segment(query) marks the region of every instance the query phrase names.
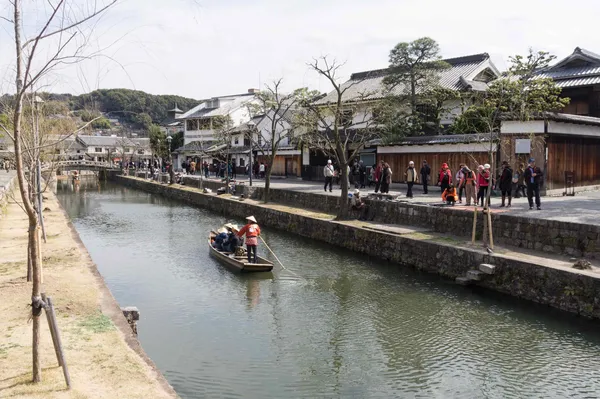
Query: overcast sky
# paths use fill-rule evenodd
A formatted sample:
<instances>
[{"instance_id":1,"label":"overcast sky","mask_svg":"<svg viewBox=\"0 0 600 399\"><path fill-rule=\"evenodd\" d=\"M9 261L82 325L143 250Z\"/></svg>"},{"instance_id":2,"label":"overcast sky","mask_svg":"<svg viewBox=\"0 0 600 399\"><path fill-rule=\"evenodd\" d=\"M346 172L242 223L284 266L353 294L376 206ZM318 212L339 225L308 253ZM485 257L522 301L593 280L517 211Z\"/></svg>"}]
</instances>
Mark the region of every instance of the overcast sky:
<instances>
[{"instance_id":1,"label":"overcast sky","mask_svg":"<svg viewBox=\"0 0 600 399\"><path fill-rule=\"evenodd\" d=\"M307 68L306 63L316 56L329 55L346 62L340 77L343 81L353 72L387 67L389 50L398 42L429 36L439 42L444 58L488 52L499 69L503 70L510 55L526 52L529 47L546 50L560 57L570 54L576 46L600 53L600 43L596 29L600 0L578 0L572 3L552 0L506 0L492 3L479 0L368 0L122 0L103 17L96 27L96 36L89 46L94 49L109 47L102 56L78 65L59 69L45 80L47 91L81 93L100 88L131 88L158 94L176 94L197 99L243 92L283 76L286 90L304 86L329 92L330 87ZM1 91L9 91L14 68L14 47L10 23L0 21L0 53ZM40 12L29 9L22 17L31 33L41 22ZM8 1L0 10L2 16L10 16ZM35 6L41 7L47 2L40 0L27 0Z\"/></svg>"}]
</instances>

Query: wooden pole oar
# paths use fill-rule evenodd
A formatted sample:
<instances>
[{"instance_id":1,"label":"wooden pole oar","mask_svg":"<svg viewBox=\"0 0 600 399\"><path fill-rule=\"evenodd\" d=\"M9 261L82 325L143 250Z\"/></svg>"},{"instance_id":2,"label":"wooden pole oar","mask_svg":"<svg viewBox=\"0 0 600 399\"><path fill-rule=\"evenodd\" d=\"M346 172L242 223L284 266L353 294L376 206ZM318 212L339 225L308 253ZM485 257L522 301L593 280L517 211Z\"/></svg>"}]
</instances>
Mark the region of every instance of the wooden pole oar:
<instances>
[{"instance_id":1,"label":"wooden pole oar","mask_svg":"<svg viewBox=\"0 0 600 399\"><path fill-rule=\"evenodd\" d=\"M271 249L262 237L263 236L259 236L259 237L265 246L271 253L282 267L283 269L287 270L287 269L282 263L276 255Z\"/></svg>"}]
</instances>

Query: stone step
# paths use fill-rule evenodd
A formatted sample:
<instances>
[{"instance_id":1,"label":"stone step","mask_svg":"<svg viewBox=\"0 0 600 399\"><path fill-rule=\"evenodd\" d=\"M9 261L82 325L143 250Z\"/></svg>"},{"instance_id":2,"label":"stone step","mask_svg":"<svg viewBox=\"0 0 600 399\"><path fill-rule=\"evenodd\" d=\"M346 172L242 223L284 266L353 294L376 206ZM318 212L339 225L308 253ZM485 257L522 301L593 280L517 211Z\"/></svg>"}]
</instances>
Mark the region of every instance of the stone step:
<instances>
[{"instance_id":1,"label":"stone step","mask_svg":"<svg viewBox=\"0 0 600 399\"><path fill-rule=\"evenodd\" d=\"M462 285L468 285L472 282L471 281L469 278L465 277L457 277L455 280L456 283Z\"/></svg>"},{"instance_id":2,"label":"stone step","mask_svg":"<svg viewBox=\"0 0 600 399\"><path fill-rule=\"evenodd\" d=\"M485 273L482 272L478 270L468 270L465 277L473 281L480 281L485 274Z\"/></svg>"},{"instance_id":3,"label":"stone step","mask_svg":"<svg viewBox=\"0 0 600 399\"><path fill-rule=\"evenodd\" d=\"M484 273L490 275L494 274L496 266L495 265L487 264L480 264L479 266L479 270Z\"/></svg>"}]
</instances>

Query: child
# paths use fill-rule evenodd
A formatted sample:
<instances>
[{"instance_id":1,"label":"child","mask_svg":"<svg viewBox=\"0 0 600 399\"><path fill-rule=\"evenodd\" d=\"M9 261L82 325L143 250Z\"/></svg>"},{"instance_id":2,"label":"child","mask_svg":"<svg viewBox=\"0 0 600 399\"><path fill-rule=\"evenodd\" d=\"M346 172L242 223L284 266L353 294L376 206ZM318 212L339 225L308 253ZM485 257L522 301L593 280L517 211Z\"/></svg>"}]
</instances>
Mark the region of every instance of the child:
<instances>
[{"instance_id":1,"label":"child","mask_svg":"<svg viewBox=\"0 0 600 399\"><path fill-rule=\"evenodd\" d=\"M458 199L457 191L453 184L450 184L444 191L442 194L442 201L448 203L446 204L454 206L456 202Z\"/></svg>"}]
</instances>

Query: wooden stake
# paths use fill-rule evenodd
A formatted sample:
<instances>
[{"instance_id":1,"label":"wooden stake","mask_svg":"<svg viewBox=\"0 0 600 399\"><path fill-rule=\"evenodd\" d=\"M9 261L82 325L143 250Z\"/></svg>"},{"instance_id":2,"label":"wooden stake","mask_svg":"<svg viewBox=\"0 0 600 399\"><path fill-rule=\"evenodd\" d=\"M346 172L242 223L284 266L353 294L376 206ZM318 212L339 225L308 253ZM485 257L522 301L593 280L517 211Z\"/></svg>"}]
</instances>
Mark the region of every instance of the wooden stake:
<instances>
[{"instance_id":1,"label":"wooden stake","mask_svg":"<svg viewBox=\"0 0 600 399\"><path fill-rule=\"evenodd\" d=\"M473 224L472 233L472 244L474 244L475 243L476 235L477 215L477 203L474 208Z\"/></svg>"},{"instance_id":2,"label":"wooden stake","mask_svg":"<svg viewBox=\"0 0 600 399\"><path fill-rule=\"evenodd\" d=\"M54 326L51 319L51 315L49 311L47 306L45 310L45 312L49 328L52 338L54 348L57 359L59 366L62 366L61 359L58 346L57 347L56 333L54 329ZM42 293L41 296L43 301L47 304L47 298L45 293Z\"/></svg>"},{"instance_id":3,"label":"wooden stake","mask_svg":"<svg viewBox=\"0 0 600 399\"><path fill-rule=\"evenodd\" d=\"M493 233L492 232L493 228L492 227L491 212L489 208L488 209L487 215L488 221L488 225L489 243L489 247L490 249L494 249Z\"/></svg>"},{"instance_id":4,"label":"wooden stake","mask_svg":"<svg viewBox=\"0 0 600 399\"><path fill-rule=\"evenodd\" d=\"M58 349L59 363L62 367L65 380L66 384L69 389L71 388L71 383L68 368L66 364L59 331L57 323L54 309L52 301L50 297L47 297L47 314L50 318L51 327L50 328L54 330L54 335L53 339L56 339L55 345Z\"/></svg>"}]
</instances>

